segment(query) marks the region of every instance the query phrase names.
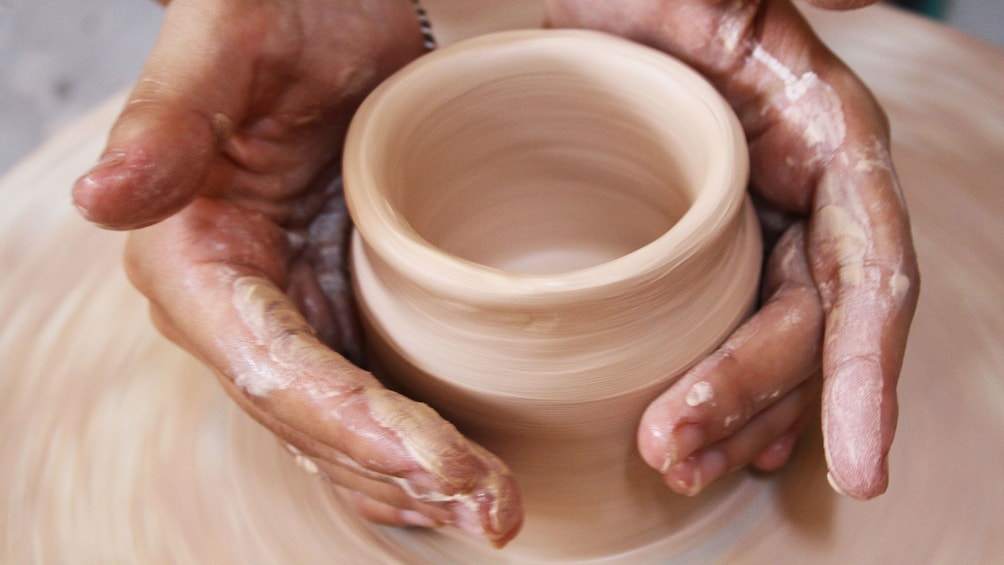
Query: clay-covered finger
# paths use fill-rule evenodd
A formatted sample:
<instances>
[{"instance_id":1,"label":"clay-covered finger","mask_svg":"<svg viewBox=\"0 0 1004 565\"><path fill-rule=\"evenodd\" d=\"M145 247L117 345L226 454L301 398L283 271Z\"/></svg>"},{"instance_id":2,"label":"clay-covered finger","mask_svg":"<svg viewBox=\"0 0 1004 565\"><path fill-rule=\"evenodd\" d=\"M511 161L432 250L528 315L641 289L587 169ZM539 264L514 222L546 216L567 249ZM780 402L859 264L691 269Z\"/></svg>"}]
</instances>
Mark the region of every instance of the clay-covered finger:
<instances>
[{"instance_id":1,"label":"clay-covered finger","mask_svg":"<svg viewBox=\"0 0 1004 565\"><path fill-rule=\"evenodd\" d=\"M504 545L516 534L522 521L522 510L518 488L511 472L501 460L466 438L429 407L382 388L365 389L340 406L338 419L345 425L368 434L381 434L381 442L353 442L343 448L350 461L366 463L358 471L392 482L417 501L449 509L452 517L447 522L474 535L485 538L497 546Z\"/></svg>"},{"instance_id":2,"label":"clay-covered finger","mask_svg":"<svg viewBox=\"0 0 1004 565\"><path fill-rule=\"evenodd\" d=\"M468 440L431 408L383 388L377 380L324 345L279 285L286 281L282 258L286 235L264 218L222 202L200 199L177 215L134 235L130 243L129 273L134 282L155 302L199 356L215 370L228 393L257 420L310 456L351 466L402 489L416 500L449 508L455 525L500 546L513 537L522 523L522 508L517 485L510 471L498 458Z\"/></svg>"},{"instance_id":3,"label":"clay-covered finger","mask_svg":"<svg viewBox=\"0 0 1004 565\"><path fill-rule=\"evenodd\" d=\"M822 422L830 482L837 490L855 498L868 499L884 492L888 481L887 458L895 430L898 410L896 386L904 355L908 331L917 302L919 278L906 209L884 141L877 141L835 159L820 181L811 227L809 249L826 316L826 333L823 366L824 377Z\"/></svg>"},{"instance_id":4,"label":"clay-covered finger","mask_svg":"<svg viewBox=\"0 0 1004 565\"><path fill-rule=\"evenodd\" d=\"M386 482L382 478L359 472L351 466L343 466L318 457L312 457L290 444L285 444L297 464L307 475L318 475L338 491L345 493L351 492L356 496L378 503L383 507L396 509L403 515L422 515L425 521L439 525L452 523L452 513L449 508L418 501L399 486ZM409 525L420 525L413 522Z\"/></svg>"},{"instance_id":5,"label":"clay-covered finger","mask_svg":"<svg viewBox=\"0 0 1004 565\"><path fill-rule=\"evenodd\" d=\"M803 245L803 228L797 223L782 237L771 256L765 273L764 288L768 298L762 309L734 332L719 349L692 369L649 406L642 418L638 438L640 453L649 465L663 473L695 452L740 432L750 420L807 380L818 370L823 322L819 299L808 270Z\"/></svg>"},{"instance_id":6,"label":"clay-covered finger","mask_svg":"<svg viewBox=\"0 0 1004 565\"><path fill-rule=\"evenodd\" d=\"M680 493L690 496L696 495L716 480L727 473L750 464L768 448L773 446L787 452L773 455L783 455L786 460L797 437L796 423L817 396L820 388L820 380L818 376L805 382L748 421L735 433L718 442L698 450L666 471L663 476L667 486Z\"/></svg>"},{"instance_id":7,"label":"clay-covered finger","mask_svg":"<svg viewBox=\"0 0 1004 565\"><path fill-rule=\"evenodd\" d=\"M404 526L434 528L442 526L442 524L417 511L405 509L386 504L379 500L373 499L359 492L341 489L343 498L349 499L358 513L364 518L374 523L391 526Z\"/></svg>"},{"instance_id":8,"label":"clay-covered finger","mask_svg":"<svg viewBox=\"0 0 1004 565\"><path fill-rule=\"evenodd\" d=\"M781 468L790 460L797 442L802 436L809 425L819 413L819 402L812 402L802 412L790 427L761 450L750 462L751 466L763 471L773 471ZM818 386L816 392L818 393Z\"/></svg>"}]
</instances>

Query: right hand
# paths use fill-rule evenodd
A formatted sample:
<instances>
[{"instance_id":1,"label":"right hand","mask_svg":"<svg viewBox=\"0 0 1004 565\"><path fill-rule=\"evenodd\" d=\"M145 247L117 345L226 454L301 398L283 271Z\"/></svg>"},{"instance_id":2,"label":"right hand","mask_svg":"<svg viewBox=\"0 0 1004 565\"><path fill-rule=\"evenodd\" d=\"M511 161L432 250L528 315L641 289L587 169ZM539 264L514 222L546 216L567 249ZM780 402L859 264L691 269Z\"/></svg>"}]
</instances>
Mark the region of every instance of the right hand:
<instances>
[{"instance_id":1,"label":"right hand","mask_svg":"<svg viewBox=\"0 0 1004 565\"><path fill-rule=\"evenodd\" d=\"M308 469L316 469L350 497L364 517L384 524L421 526L454 525L501 546L515 536L522 522L522 505L513 475L497 457L470 441L427 406L383 388L374 377L345 358L358 359L358 344L345 258L348 223L337 181L344 133L357 105L381 80L423 52L422 38L412 4L405 0L302 0L274 3L233 0L174 0L167 9L161 36L110 135L103 159L74 185L74 202L86 218L109 229L131 229L126 261L130 279L150 300L154 322L164 334L210 366L229 395L248 413L278 436Z\"/></svg>"},{"instance_id":2,"label":"right hand","mask_svg":"<svg viewBox=\"0 0 1004 565\"><path fill-rule=\"evenodd\" d=\"M718 0L619 0L547 0L552 26L595 28L648 45L680 58L711 81L734 107L749 140L752 190L765 226L779 238L762 279L763 303L716 351L685 374L649 406L639 425L638 442L642 457L662 474L669 488L693 496L727 472L750 464L763 470L777 469L790 459L796 439L805 431L815 411L821 413L829 482L837 491L858 499L870 499L884 492L888 483L888 454L895 434L898 409L896 387L921 283L907 209L891 160L886 116L864 84L821 41L789 0L726 2ZM875 0L809 0L822 7L845 8L867 4ZM700 384L705 392L712 402L694 401L690 394Z\"/></svg>"}]
</instances>

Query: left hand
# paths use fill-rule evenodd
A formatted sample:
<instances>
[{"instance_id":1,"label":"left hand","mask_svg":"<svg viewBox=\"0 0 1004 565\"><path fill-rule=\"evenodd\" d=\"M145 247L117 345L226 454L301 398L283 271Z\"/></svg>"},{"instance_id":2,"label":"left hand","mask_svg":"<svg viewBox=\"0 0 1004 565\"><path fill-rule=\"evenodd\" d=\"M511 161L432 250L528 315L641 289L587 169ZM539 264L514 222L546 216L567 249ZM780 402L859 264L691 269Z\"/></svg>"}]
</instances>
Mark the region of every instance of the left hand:
<instances>
[{"instance_id":1,"label":"left hand","mask_svg":"<svg viewBox=\"0 0 1004 565\"><path fill-rule=\"evenodd\" d=\"M86 218L108 228L131 230L125 264L132 283L149 299L153 321L160 331L206 364L235 403L279 439L306 470L319 473L367 519L383 524L432 527L450 524L500 547L519 531L524 512L515 479L501 460L470 440L429 407L383 387L374 376L353 363L361 357L345 256L348 222L338 180L344 135L357 105L381 80L426 51L414 7L408 0L288 0L281 2L252 2L245 0L173 0L165 11L161 35L109 137L104 158L75 184L74 201Z\"/></svg>"},{"instance_id":2,"label":"left hand","mask_svg":"<svg viewBox=\"0 0 1004 565\"><path fill-rule=\"evenodd\" d=\"M787 463L796 441L811 420L818 392L822 389L822 422L830 483L838 491L862 500L884 493L888 480L887 458L895 430L897 411L896 386L919 289L919 277L906 208L890 158L888 123L880 107L862 82L822 44L789 0L753 0L742 2L703 0L597 2L588 0L547 0L551 26L600 29L646 44L682 59L707 77L731 103L743 125L751 151L751 186L766 229L782 234L772 251L763 277L761 309L730 336L725 343L652 403L642 418L637 438L642 458L662 473L669 488L693 496L728 471L750 465L771 471ZM846 7L863 3L844 0L816 0L825 7Z\"/></svg>"}]
</instances>

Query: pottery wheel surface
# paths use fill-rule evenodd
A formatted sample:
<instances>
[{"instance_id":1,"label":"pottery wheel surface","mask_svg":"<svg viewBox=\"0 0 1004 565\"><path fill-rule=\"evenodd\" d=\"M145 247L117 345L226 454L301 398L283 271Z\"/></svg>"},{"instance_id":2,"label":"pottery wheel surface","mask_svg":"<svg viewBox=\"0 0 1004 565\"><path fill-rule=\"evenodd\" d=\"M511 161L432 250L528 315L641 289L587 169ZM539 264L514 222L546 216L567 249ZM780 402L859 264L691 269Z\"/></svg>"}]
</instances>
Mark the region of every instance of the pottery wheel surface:
<instances>
[{"instance_id":1,"label":"pottery wheel surface","mask_svg":"<svg viewBox=\"0 0 1004 565\"><path fill-rule=\"evenodd\" d=\"M512 558L442 534L370 527L345 510L320 480L301 471L280 444L229 401L206 369L158 335L148 321L145 302L128 284L120 267L124 235L100 231L81 220L69 204L69 187L97 156L123 99L115 98L59 134L0 181L0 458L0 563L428 563L507 562ZM658 545L616 560L630 562L812 562L979 563L1004 561L1004 324L1004 192L998 171L1004 152L1004 52L936 25L883 7L838 14L809 13L821 35L874 89L890 116L894 134L894 157L911 210L924 284L900 384L901 406L898 436L891 455L891 485L886 495L865 504L837 496L827 486L819 433L804 438L793 464L771 476L742 476L740 494ZM469 28L455 29L445 8L437 24L444 39L525 23L541 13L534 3L516 2L469 20ZM435 20L438 2L428 2Z\"/></svg>"}]
</instances>

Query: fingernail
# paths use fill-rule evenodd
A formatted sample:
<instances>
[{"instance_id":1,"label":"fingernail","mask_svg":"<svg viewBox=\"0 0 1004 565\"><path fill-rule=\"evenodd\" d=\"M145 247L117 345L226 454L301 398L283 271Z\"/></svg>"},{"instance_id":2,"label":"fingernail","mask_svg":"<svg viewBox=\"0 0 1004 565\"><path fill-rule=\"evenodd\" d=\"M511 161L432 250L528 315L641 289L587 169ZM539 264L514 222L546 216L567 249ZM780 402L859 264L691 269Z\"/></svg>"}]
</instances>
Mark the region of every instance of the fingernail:
<instances>
[{"instance_id":1,"label":"fingernail","mask_svg":"<svg viewBox=\"0 0 1004 565\"><path fill-rule=\"evenodd\" d=\"M437 528L442 526L443 524L419 512L412 510L400 510L400 519L409 526L425 528Z\"/></svg>"},{"instance_id":2,"label":"fingernail","mask_svg":"<svg viewBox=\"0 0 1004 565\"><path fill-rule=\"evenodd\" d=\"M677 492L686 496L693 496L700 492L703 486L701 469L696 458L692 456L675 465L665 474L664 479L669 487Z\"/></svg>"},{"instance_id":3,"label":"fingernail","mask_svg":"<svg viewBox=\"0 0 1004 565\"><path fill-rule=\"evenodd\" d=\"M688 457L703 445L706 435L702 427L695 424L686 424L673 430L666 440L666 455L660 470L661 473L665 474L680 461Z\"/></svg>"},{"instance_id":4,"label":"fingernail","mask_svg":"<svg viewBox=\"0 0 1004 565\"><path fill-rule=\"evenodd\" d=\"M109 151L102 155L99 161L74 182L73 191L73 204L81 215L89 221L94 221L88 203L93 204L93 194L101 185L102 178L100 174L103 170L113 168L123 163L127 155L122 151Z\"/></svg>"},{"instance_id":5,"label":"fingernail","mask_svg":"<svg viewBox=\"0 0 1004 565\"><path fill-rule=\"evenodd\" d=\"M710 450L695 456L691 456L671 469L664 478L669 486L681 494L688 496L695 496L704 490L709 485L722 476L727 471L727 459L724 453L718 450Z\"/></svg>"},{"instance_id":6,"label":"fingernail","mask_svg":"<svg viewBox=\"0 0 1004 565\"><path fill-rule=\"evenodd\" d=\"M93 172L99 170L114 167L126 161L126 152L118 150L113 150L105 153L101 156L95 165L91 168L89 172Z\"/></svg>"},{"instance_id":7,"label":"fingernail","mask_svg":"<svg viewBox=\"0 0 1004 565\"><path fill-rule=\"evenodd\" d=\"M846 496L846 494L841 487L840 487L832 473L833 472L827 472L827 480L832 489L838 494Z\"/></svg>"},{"instance_id":8,"label":"fingernail","mask_svg":"<svg viewBox=\"0 0 1004 565\"><path fill-rule=\"evenodd\" d=\"M80 181L85 181L90 180L90 177L106 169L112 169L126 162L126 152L118 151L109 151L100 157L94 165L85 173L80 177Z\"/></svg>"}]
</instances>

